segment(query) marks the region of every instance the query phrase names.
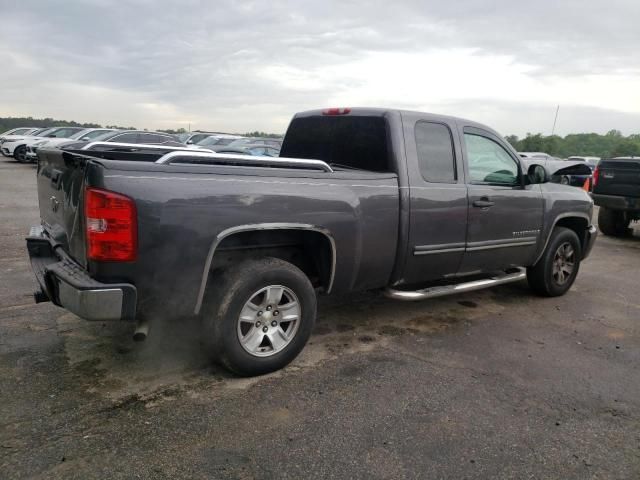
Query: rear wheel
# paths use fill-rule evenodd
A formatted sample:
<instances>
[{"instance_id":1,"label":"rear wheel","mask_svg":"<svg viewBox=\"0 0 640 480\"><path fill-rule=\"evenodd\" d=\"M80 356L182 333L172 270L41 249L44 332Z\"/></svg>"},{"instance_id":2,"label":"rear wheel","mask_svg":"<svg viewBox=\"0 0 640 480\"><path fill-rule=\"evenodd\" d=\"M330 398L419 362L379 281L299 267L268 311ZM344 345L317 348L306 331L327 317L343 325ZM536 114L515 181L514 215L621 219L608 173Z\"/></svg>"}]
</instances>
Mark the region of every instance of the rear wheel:
<instances>
[{"instance_id":1,"label":"rear wheel","mask_svg":"<svg viewBox=\"0 0 640 480\"><path fill-rule=\"evenodd\" d=\"M16 148L13 155L15 160L20 163L22 163L26 162L27 158L26 152L26 146L22 145Z\"/></svg>"},{"instance_id":2,"label":"rear wheel","mask_svg":"<svg viewBox=\"0 0 640 480\"><path fill-rule=\"evenodd\" d=\"M206 339L216 359L231 371L244 376L260 375L280 369L292 361L304 347L312 331L316 315L316 298L314 289L306 275L294 265L275 257L256 260L249 260L231 267L216 278L204 307L203 318Z\"/></svg>"},{"instance_id":3,"label":"rear wheel","mask_svg":"<svg viewBox=\"0 0 640 480\"><path fill-rule=\"evenodd\" d=\"M567 176L562 176L560 180L560 183L564 185L570 185L570 178Z\"/></svg>"},{"instance_id":4,"label":"rear wheel","mask_svg":"<svg viewBox=\"0 0 640 480\"><path fill-rule=\"evenodd\" d=\"M631 220L626 216L624 211L608 209L610 208L600 207L598 215L598 224L599 228L605 235L614 236L622 236L626 234Z\"/></svg>"},{"instance_id":5,"label":"rear wheel","mask_svg":"<svg viewBox=\"0 0 640 480\"><path fill-rule=\"evenodd\" d=\"M571 287L577 276L582 256L581 245L577 235L573 230L563 227L556 227L542 256L536 265L527 269L527 279L531 288L540 295L553 297L565 294Z\"/></svg>"}]
</instances>

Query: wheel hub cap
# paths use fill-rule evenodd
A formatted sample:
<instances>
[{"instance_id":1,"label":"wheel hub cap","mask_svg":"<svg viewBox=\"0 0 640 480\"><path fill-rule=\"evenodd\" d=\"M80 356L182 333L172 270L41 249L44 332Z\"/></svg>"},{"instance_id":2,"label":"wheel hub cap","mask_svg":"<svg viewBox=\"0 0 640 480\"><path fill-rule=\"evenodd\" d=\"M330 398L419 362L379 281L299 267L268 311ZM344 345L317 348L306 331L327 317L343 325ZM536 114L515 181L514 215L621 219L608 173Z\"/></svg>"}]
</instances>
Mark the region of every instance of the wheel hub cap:
<instances>
[{"instance_id":1,"label":"wheel hub cap","mask_svg":"<svg viewBox=\"0 0 640 480\"><path fill-rule=\"evenodd\" d=\"M555 282L560 285L564 285L569 279L574 271L575 261L575 251L570 243L566 242L559 246L554 255L552 270L552 275Z\"/></svg>"},{"instance_id":2,"label":"wheel hub cap","mask_svg":"<svg viewBox=\"0 0 640 480\"><path fill-rule=\"evenodd\" d=\"M252 355L260 357L268 357L281 351L290 344L298 330L301 314L301 308L297 297L291 289L280 285L270 285L255 292L244 305L237 322L237 332L239 341L244 350Z\"/></svg>"}]
</instances>

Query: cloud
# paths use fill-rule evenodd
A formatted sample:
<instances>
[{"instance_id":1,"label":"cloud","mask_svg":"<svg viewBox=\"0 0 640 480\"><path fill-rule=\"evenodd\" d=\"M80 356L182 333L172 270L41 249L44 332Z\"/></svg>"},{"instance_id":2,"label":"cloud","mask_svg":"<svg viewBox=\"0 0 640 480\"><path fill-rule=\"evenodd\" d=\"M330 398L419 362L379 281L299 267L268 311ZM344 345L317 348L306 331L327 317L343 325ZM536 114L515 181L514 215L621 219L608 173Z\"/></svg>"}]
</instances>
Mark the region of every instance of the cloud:
<instances>
[{"instance_id":1,"label":"cloud","mask_svg":"<svg viewBox=\"0 0 640 480\"><path fill-rule=\"evenodd\" d=\"M231 1L207 2L125 1L115 4L96 0L69 2L29 1L3 6L0 33L0 96L1 114L47 116L158 128L178 127L191 123L193 128L283 131L295 111L331 105L370 105L439 111L481 120L509 134L544 129L549 122L537 122L537 112L554 111L556 104L562 105L561 112L580 111L582 116L560 126L580 130L634 129L640 116L640 92L636 87L640 72L637 48L640 43L640 4L634 0L543 2L479 1L465 0L454 2L311 1L271 2Z\"/></svg>"}]
</instances>

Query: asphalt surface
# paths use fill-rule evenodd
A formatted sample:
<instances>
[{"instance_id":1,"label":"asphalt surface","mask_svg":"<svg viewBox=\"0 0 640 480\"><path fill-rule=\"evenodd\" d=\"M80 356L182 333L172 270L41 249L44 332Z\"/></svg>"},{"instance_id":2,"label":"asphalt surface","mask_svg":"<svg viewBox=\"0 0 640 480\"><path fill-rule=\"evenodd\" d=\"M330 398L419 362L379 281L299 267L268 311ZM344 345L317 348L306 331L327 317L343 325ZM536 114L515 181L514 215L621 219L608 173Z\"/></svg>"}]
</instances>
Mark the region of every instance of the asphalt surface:
<instances>
[{"instance_id":1,"label":"asphalt surface","mask_svg":"<svg viewBox=\"0 0 640 480\"><path fill-rule=\"evenodd\" d=\"M291 366L275 374L253 379L238 379L209 364L200 344L196 322L183 320L153 328L147 343L133 344L130 325L118 323L89 323L49 304L33 304L31 296L34 287L23 239L30 226L38 223L34 167L0 159L0 478L86 479L150 478L154 479L269 478L485 478L640 479L640 228L626 239L599 238L590 259L583 264L575 286L563 298L545 299L532 296L525 283L418 303L398 303L370 293L321 300L319 322L309 345Z\"/></svg>"}]
</instances>

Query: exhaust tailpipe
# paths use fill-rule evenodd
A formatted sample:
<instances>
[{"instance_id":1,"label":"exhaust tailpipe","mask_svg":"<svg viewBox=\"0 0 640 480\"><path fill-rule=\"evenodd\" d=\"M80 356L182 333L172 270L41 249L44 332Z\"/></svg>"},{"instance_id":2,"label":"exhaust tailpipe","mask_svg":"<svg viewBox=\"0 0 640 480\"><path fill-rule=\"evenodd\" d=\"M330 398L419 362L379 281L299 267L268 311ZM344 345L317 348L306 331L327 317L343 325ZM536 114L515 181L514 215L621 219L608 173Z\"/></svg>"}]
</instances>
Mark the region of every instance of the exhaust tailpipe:
<instances>
[{"instance_id":1,"label":"exhaust tailpipe","mask_svg":"<svg viewBox=\"0 0 640 480\"><path fill-rule=\"evenodd\" d=\"M145 340L148 334L149 330L149 325L147 320L142 320L137 323L137 325L133 335L133 340L137 342L141 342Z\"/></svg>"}]
</instances>

